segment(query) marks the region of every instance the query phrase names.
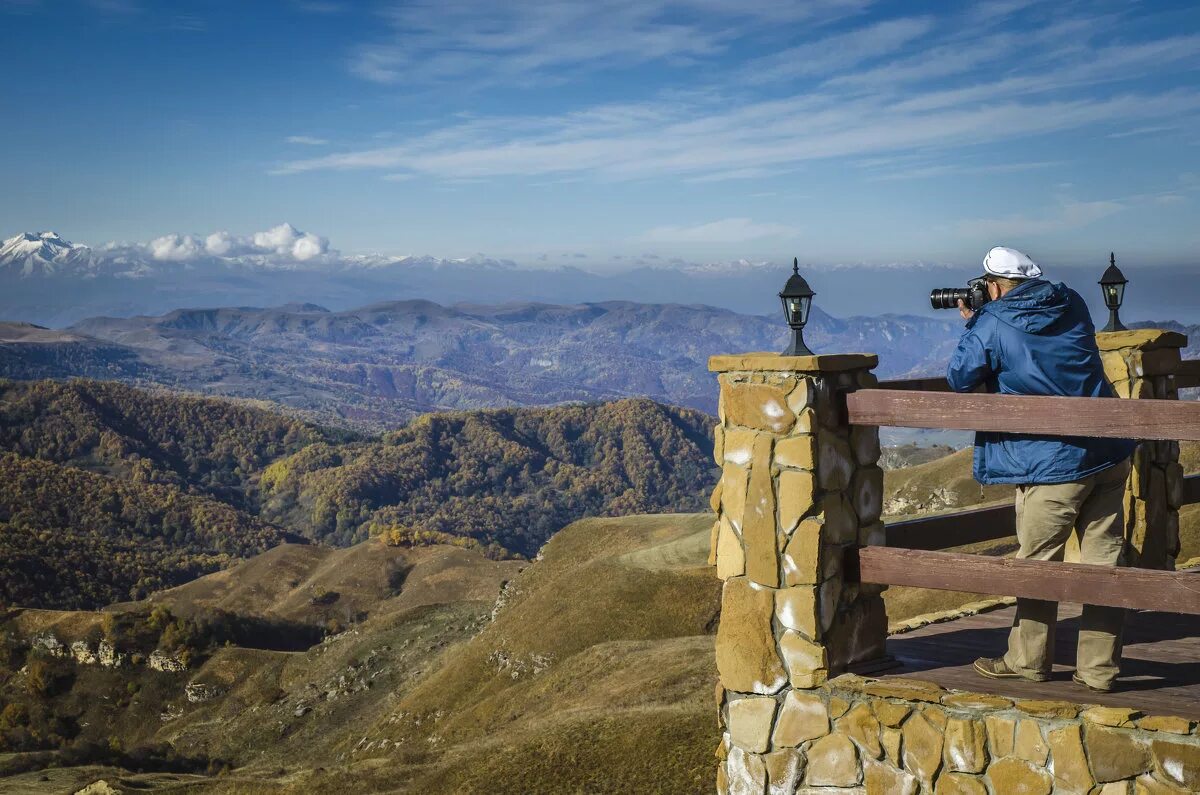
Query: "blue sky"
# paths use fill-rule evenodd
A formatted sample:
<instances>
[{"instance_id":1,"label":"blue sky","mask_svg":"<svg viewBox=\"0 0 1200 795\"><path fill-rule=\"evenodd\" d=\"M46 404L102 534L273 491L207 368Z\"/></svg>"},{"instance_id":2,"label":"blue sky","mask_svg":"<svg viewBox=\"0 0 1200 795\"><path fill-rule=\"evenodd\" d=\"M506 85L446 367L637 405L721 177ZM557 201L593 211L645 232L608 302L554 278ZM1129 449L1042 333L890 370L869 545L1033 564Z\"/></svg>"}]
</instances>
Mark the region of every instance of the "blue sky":
<instances>
[{"instance_id":1,"label":"blue sky","mask_svg":"<svg viewBox=\"0 0 1200 795\"><path fill-rule=\"evenodd\" d=\"M746 258L837 263L974 262L1000 241L1064 263L1099 261L1115 248L1124 262L1182 265L1200 253L1200 5L1194 2L872 2L868 0L631 0L619 2L391 2L174 0L0 0L0 163L6 187L0 194L0 236L49 227L82 242L143 241L170 233L247 235L285 221L328 239L337 251L462 256L480 252L530 263L567 261L603 269L650 254L702 262Z\"/></svg>"}]
</instances>

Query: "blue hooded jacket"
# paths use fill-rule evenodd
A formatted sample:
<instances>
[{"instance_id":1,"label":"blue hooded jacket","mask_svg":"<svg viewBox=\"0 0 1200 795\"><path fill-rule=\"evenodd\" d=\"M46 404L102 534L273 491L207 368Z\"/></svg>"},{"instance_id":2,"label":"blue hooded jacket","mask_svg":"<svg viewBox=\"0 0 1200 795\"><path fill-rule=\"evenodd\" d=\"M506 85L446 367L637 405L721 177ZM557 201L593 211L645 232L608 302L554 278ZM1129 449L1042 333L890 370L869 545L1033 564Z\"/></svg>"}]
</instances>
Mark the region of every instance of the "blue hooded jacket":
<instances>
[{"instance_id":1,"label":"blue hooded jacket","mask_svg":"<svg viewBox=\"0 0 1200 795\"><path fill-rule=\"evenodd\" d=\"M948 368L947 377L952 390L969 392L982 383L992 394L1115 397L1104 373L1090 315L1083 299L1066 285L1033 278L1018 285L999 300L987 303L969 320ZM976 434L973 475L981 483L1049 484L1076 481L1119 463L1132 454L1135 444L1131 440L1054 436L1014 433L980 432Z\"/></svg>"}]
</instances>

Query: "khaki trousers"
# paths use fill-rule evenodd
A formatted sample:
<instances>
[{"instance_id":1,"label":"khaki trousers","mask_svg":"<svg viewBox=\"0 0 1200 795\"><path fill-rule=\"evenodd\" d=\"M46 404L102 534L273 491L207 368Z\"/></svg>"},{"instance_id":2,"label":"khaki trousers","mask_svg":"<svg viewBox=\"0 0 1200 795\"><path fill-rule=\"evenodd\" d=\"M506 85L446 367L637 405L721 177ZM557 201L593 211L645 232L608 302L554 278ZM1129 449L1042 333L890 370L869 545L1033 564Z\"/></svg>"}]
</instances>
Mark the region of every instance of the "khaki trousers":
<instances>
[{"instance_id":1,"label":"khaki trousers","mask_svg":"<svg viewBox=\"0 0 1200 795\"><path fill-rule=\"evenodd\" d=\"M1081 563L1111 566L1123 565L1123 499L1130 466L1128 460L1079 481L1071 483L1017 486L1016 498L1016 526L1020 547L1017 558L1062 562L1066 543L1073 529L1079 536ZM1048 678L1052 668L1058 603L1031 599L1018 599L1016 614L1004 660L1008 668L1038 681ZM1084 605L1078 638L1076 672L1091 686L1108 688L1118 674L1125 610L1118 608Z\"/></svg>"}]
</instances>

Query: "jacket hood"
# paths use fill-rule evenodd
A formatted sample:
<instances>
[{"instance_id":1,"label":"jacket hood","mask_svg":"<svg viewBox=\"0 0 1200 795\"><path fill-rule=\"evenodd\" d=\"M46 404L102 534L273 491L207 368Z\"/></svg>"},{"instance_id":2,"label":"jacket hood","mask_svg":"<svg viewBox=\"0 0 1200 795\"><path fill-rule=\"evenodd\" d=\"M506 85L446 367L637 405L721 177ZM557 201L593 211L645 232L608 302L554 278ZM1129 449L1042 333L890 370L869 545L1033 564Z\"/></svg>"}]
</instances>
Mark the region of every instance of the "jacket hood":
<instances>
[{"instance_id":1,"label":"jacket hood","mask_svg":"<svg viewBox=\"0 0 1200 795\"><path fill-rule=\"evenodd\" d=\"M1034 279L1019 285L1000 300L990 302L983 307L982 311L1015 328L1030 333L1039 333L1062 319L1070 309L1070 292L1064 283L1053 283L1040 279Z\"/></svg>"}]
</instances>

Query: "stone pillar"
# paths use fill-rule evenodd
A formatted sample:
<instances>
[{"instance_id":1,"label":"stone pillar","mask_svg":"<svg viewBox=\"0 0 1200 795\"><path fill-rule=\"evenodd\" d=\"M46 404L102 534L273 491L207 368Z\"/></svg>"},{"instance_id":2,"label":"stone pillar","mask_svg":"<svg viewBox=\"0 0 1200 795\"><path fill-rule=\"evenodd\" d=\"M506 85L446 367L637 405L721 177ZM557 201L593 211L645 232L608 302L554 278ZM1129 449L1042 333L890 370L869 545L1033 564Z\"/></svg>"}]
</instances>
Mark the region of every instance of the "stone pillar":
<instances>
[{"instance_id":1,"label":"stone pillar","mask_svg":"<svg viewBox=\"0 0 1200 795\"><path fill-rule=\"evenodd\" d=\"M716 690L723 736L719 749L718 790L724 792L792 791L803 763L798 745L828 732L828 716L823 701L811 691L852 664L883 657L887 620L880 587L843 582L842 565L844 549L855 544L883 544L885 531L881 522L882 480L878 428L847 426L838 391L874 385L877 356L860 354L801 356L752 354L712 357L708 365L720 380L719 423L715 435L715 456L723 474L711 500L717 513L710 558L724 584L715 652L720 681Z\"/></svg>"},{"instance_id":2,"label":"stone pillar","mask_svg":"<svg viewBox=\"0 0 1200 795\"><path fill-rule=\"evenodd\" d=\"M1183 472L1179 462L1179 445L1177 441L1148 441L1139 445L1133 457L1133 468L1126 491L1125 506L1125 532L1129 565L1145 568L1173 570L1179 549L1179 525L1178 510L1182 499ZM1174 376L1181 362L1180 349L1187 345L1187 338L1177 332L1146 329L1117 332L1099 332L1097 339L1107 376L1119 397L1138 399L1179 399ZM1072 535L1070 552L1078 553L1077 541Z\"/></svg>"}]
</instances>

